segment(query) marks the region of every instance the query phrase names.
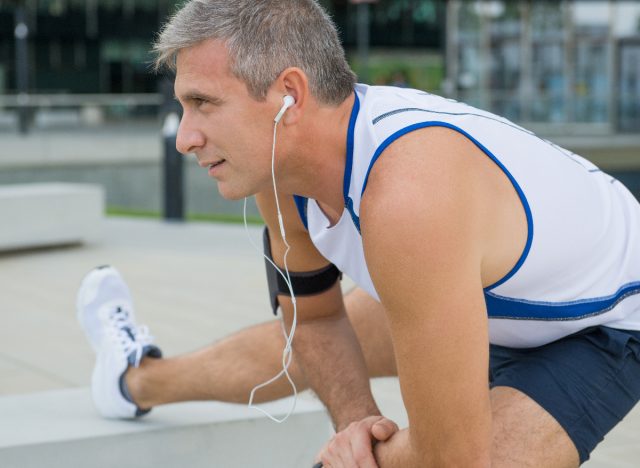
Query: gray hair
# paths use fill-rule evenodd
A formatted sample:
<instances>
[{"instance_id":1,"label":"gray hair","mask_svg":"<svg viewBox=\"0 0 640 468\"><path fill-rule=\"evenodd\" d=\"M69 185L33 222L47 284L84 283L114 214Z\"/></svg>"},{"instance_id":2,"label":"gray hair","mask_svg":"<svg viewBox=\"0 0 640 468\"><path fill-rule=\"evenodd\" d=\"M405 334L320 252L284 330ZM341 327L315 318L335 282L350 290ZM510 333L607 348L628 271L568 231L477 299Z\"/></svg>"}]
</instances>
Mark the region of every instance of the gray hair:
<instances>
[{"instance_id":1,"label":"gray hair","mask_svg":"<svg viewBox=\"0 0 640 468\"><path fill-rule=\"evenodd\" d=\"M298 67L305 72L309 80L310 92L321 102L327 104L340 104L352 93L356 77L347 63L334 23L316 0L189 0L164 26L154 45L156 71L164 67L175 70L175 60L179 51L209 39L223 40L229 51L231 72L246 84L248 91L256 100L264 101L269 88L281 73L288 67Z\"/></svg>"}]
</instances>

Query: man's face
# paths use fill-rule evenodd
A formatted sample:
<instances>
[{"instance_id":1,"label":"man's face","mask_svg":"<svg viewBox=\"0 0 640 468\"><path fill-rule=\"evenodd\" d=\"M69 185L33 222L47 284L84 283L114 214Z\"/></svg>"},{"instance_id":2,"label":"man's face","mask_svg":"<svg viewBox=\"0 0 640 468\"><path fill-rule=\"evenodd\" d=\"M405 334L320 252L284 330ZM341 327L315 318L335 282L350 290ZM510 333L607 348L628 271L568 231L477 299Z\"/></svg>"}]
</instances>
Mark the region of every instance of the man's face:
<instances>
[{"instance_id":1,"label":"man's face","mask_svg":"<svg viewBox=\"0 0 640 468\"><path fill-rule=\"evenodd\" d=\"M234 76L230 70L227 49L220 41L209 40L179 51L177 58L177 72L175 84L175 93L184 111L177 137L177 148L182 154L195 153L199 163L218 183L219 192L227 199L237 199L254 194L266 188L270 180L270 155L273 118L268 101L260 102L251 97L244 83Z\"/></svg>"}]
</instances>

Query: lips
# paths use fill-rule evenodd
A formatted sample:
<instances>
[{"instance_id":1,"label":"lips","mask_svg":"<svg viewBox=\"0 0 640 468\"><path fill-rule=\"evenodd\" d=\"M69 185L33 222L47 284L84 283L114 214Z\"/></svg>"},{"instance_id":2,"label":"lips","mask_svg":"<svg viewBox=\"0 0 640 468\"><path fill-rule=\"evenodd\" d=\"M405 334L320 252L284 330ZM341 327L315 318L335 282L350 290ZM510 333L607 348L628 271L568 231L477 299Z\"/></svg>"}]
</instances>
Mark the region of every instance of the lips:
<instances>
[{"instance_id":1,"label":"lips","mask_svg":"<svg viewBox=\"0 0 640 468\"><path fill-rule=\"evenodd\" d=\"M211 162L205 165L203 163L203 166L208 168L208 175L212 177L217 178L220 176L221 166L226 162L225 158L214 162Z\"/></svg>"},{"instance_id":2,"label":"lips","mask_svg":"<svg viewBox=\"0 0 640 468\"><path fill-rule=\"evenodd\" d=\"M207 169L211 169L225 162L225 160L224 159L213 163L209 163L207 167L209 168Z\"/></svg>"},{"instance_id":3,"label":"lips","mask_svg":"<svg viewBox=\"0 0 640 468\"><path fill-rule=\"evenodd\" d=\"M221 164L227 160L223 159L218 159L216 160L198 160L198 165L202 168L209 169L216 166Z\"/></svg>"}]
</instances>

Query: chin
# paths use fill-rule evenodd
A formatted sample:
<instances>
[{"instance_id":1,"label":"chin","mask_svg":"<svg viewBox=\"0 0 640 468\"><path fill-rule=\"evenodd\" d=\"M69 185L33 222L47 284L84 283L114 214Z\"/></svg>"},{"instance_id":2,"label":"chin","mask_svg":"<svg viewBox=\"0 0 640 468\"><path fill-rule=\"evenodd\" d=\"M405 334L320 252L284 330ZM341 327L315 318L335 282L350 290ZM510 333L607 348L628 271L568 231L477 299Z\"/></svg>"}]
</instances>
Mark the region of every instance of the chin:
<instances>
[{"instance_id":1,"label":"chin","mask_svg":"<svg viewBox=\"0 0 640 468\"><path fill-rule=\"evenodd\" d=\"M255 194L255 192L246 191L234 189L230 187L225 187L224 184L218 183L218 191L221 196L226 200L233 201L241 200L247 197L251 196Z\"/></svg>"}]
</instances>

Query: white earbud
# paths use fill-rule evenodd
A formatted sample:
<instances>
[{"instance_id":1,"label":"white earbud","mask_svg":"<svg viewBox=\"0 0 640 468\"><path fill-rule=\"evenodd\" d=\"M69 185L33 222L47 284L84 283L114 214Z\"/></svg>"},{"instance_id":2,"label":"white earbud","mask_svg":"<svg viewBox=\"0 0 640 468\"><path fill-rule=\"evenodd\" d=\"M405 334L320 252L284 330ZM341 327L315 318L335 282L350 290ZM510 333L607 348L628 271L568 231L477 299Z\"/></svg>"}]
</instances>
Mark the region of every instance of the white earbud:
<instances>
[{"instance_id":1,"label":"white earbud","mask_svg":"<svg viewBox=\"0 0 640 468\"><path fill-rule=\"evenodd\" d=\"M275 115L274 122L278 124L284 114L288 108L295 104L295 100L292 96L288 95L285 95L283 99L284 102L283 105L276 116Z\"/></svg>"}]
</instances>

